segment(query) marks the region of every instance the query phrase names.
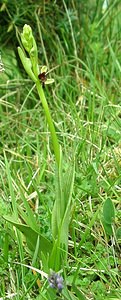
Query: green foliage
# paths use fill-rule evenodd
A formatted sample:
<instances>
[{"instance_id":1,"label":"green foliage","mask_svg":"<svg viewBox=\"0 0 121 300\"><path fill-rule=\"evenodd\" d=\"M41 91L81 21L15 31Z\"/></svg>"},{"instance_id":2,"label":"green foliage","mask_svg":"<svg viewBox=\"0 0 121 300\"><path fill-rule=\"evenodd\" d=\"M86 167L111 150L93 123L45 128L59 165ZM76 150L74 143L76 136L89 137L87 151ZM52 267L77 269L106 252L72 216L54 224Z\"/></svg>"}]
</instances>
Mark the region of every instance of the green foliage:
<instances>
[{"instance_id":1,"label":"green foliage","mask_svg":"<svg viewBox=\"0 0 121 300\"><path fill-rule=\"evenodd\" d=\"M115 212L113 203L111 199L109 198L108 197L105 201L104 205L103 206L103 216L106 223L110 225L114 222L115 216Z\"/></svg>"},{"instance_id":2,"label":"green foliage","mask_svg":"<svg viewBox=\"0 0 121 300\"><path fill-rule=\"evenodd\" d=\"M34 252L36 247L37 241L39 241L38 252L38 256L41 257L41 252L43 252L45 256L46 255L51 252L52 246L52 244L43 236L37 232L35 231L30 227L24 224L17 223L17 222L14 217L15 216L4 216L4 219L9 222L23 233L26 238L26 243L27 241L28 248Z\"/></svg>"},{"instance_id":3,"label":"green foliage","mask_svg":"<svg viewBox=\"0 0 121 300\"><path fill-rule=\"evenodd\" d=\"M116 232L116 237L120 244L121 242L121 227L119 227Z\"/></svg>"},{"instance_id":4,"label":"green foliage","mask_svg":"<svg viewBox=\"0 0 121 300\"><path fill-rule=\"evenodd\" d=\"M75 293L79 300L86 300L85 296L84 295L76 286L77 285L73 285L73 289Z\"/></svg>"},{"instance_id":5,"label":"green foliage","mask_svg":"<svg viewBox=\"0 0 121 300\"><path fill-rule=\"evenodd\" d=\"M102 224L103 222L104 229L107 235L111 236L113 233L111 224L109 224L106 222L104 221L106 220L102 219Z\"/></svg>"},{"instance_id":6,"label":"green foliage","mask_svg":"<svg viewBox=\"0 0 121 300\"><path fill-rule=\"evenodd\" d=\"M61 160L59 170L57 170L56 181L56 188L55 201L52 213L52 236L55 241L54 247L51 258L52 262L51 268L56 268L58 272L60 268L60 263L57 264L55 257L59 257L58 256L57 252L59 251L61 257L62 255L62 260L66 262L67 258L68 248L68 233L70 220L71 216L71 212L73 204L72 198L73 186L74 182L75 168L74 164L67 169L64 175L63 176L63 172L62 168L63 164L62 158Z\"/></svg>"},{"instance_id":7,"label":"green foliage","mask_svg":"<svg viewBox=\"0 0 121 300\"><path fill-rule=\"evenodd\" d=\"M109 198L107 198L104 203L103 208L103 218L102 220L103 224L106 234L108 234L110 237L113 233L112 226L114 222L115 218L115 211L113 203L111 199Z\"/></svg>"},{"instance_id":8,"label":"green foliage","mask_svg":"<svg viewBox=\"0 0 121 300\"><path fill-rule=\"evenodd\" d=\"M120 226L121 222L120 191L121 148L120 137L121 126L120 115L120 73L121 69L120 64L121 16L120 1L107 0L107 7L104 7L104 1L100 0L90 1L81 0L43 1L19 0L21 1L1 1L0 8L0 18L1 22L0 31L1 58L4 68L0 75L0 255L0 298L29 299L48 299L63 300L92 299L100 300L121 299L120 279L120 243L121 239ZM60 271L64 278L64 288L61 294L57 294L56 289L50 288L47 279L50 267ZM48 83L53 82L53 85L46 85L42 93L41 81L38 82L38 75L44 71L47 72ZM31 31L25 36L21 35L25 22L31 26L32 31L27 27ZM18 55L17 48L19 44L21 58L26 68L24 70ZM26 48L25 38L32 44ZM33 38L34 37L38 47L38 52ZM63 154L61 161L60 148ZM45 277L41 271L47 272ZM4 219L4 214L9 222Z\"/></svg>"}]
</instances>

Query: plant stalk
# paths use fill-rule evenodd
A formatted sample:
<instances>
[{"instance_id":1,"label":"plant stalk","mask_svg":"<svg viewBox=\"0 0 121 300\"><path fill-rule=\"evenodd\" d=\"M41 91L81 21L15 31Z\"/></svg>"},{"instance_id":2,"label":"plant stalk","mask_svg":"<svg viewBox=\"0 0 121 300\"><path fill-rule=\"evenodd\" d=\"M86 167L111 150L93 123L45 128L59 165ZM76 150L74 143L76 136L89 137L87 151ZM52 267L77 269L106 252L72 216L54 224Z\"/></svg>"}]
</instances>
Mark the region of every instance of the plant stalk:
<instances>
[{"instance_id":1,"label":"plant stalk","mask_svg":"<svg viewBox=\"0 0 121 300\"><path fill-rule=\"evenodd\" d=\"M49 128L51 135L53 146L55 157L58 167L59 169L60 161L60 147L57 136L54 125L52 119L48 104L46 100L46 99L43 89L39 80L37 80L36 85L38 93L42 103L42 105L44 109L46 117L49 127Z\"/></svg>"}]
</instances>

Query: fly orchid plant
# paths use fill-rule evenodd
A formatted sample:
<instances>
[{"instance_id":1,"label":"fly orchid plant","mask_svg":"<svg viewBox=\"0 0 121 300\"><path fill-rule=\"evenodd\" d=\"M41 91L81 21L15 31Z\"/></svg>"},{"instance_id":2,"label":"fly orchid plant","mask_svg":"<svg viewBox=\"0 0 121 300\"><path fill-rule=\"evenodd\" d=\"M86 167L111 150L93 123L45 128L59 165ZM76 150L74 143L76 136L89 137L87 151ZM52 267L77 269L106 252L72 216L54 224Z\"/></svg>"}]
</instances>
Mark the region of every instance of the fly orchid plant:
<instances>
[{"instance_id":1,"label":"fly orchid plant","mask_svg":"<svg viewBox=\"0 0 121 300\"><path fill-rule=\"evenodd\" d=\"M42 262L43 270L49 273L49 269L53 270L48 278L49 285L55 293L61 293L63 289L63 278L60 274L60 270L67 265L68 245L68 240L69 226L73 203L72 198L75 170L75 163L70 164L67 170L63 173L62 153L49 108L44 92L43 88L45 84L49 84L55 81L47 78L47 67L43 65L39 71L37 46L30 26L25 24L21 37L23 48L18 47L18 52L24 68L28 75L34 82L43 107L48 125L50 130L56 164L55 184L56 188L55 199L51 215L51 231L52 237L51 241L41 234L41 224L39 225L33 212L30 207L28 202L24 196L24 194L21 190L22 200L25 208L25 212L17 206L14 195L7 157L5 156L6 165L11 193L13 212L16 211L16 215L10 216L4 216L4 218L20 231L24 234L29 249L38 255L37 256ZM24 224L18 221L18 216L22 214L22 219L24 220ZM28 58L26 55L27 52Z\"/></svg>"},{"instance_id":2,"label":"fly orchid plant","mask_svg":"<svg viewBox=\"0 0 121 300\"><path fill-rule=\"evenodd\" d=\"M55 200L52 212L51 224L51 228L53 240L53 245L52 250L50 256L50 267L57 272L61 266L61 261L63 260L67 261L68 243L68 234L70 218L71 210L73 204L72 200L72 196L75 170L74 163L71 165L63 175L62 153L61 149L55 130L53 122L47 102L44 94L43 85L52 83L55 81L52 79L47 79L47 67L43 65L39 73L38 56L37 47L36 42L33 36L32 31L30 26L25 24L23 28L23 31L21 35L21 40L24 47L29 56L27 57L22 49L18 46L18 52L23 65L27 73L30 77L35 83L40 99L42 103L48 124L50 130L53 146L57 168L57 172L55 176L56 178L56 190L57 192L55 196Z\"/></svg>"}]
</instances>

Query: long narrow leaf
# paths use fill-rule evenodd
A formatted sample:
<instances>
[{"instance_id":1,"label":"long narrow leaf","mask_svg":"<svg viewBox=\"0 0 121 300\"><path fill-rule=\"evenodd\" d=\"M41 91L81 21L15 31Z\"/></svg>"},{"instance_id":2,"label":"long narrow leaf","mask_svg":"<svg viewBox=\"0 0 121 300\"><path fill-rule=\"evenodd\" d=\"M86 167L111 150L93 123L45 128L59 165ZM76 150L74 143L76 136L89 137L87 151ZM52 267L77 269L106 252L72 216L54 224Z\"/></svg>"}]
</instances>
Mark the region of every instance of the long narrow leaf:
<instances>
[{"instance_id":1,"label":"long narrow leaf","mask_svg":"<svg viewBox=\"0 0 121 300\"><path fill-rule=\"evenodd\" d=\"M58 167L56 171L55 182L55 187L56 191L55 196L55 202L53 207L52 216L52 221L51 219L52 227L52 233L53 239L56 239L58 235L59 226L61 222L61 212L63 208L63 203L64 201L63 196L62 181L63 177L62 172L62 155L61 153L60 160L59 169Z\"/></svg>"},{"instance_id":2,"label":"long narrow leaf","mask_svg":"<svg viewBox=\"0 0 121 300\"><path fill-rule=\"evenodd\" d=\"M12 206L14 213L16 216L16 217L18 216L17 207L16 200L15 196L14 191L12 180L10 168L5 152L4 153L5 162L6 168L6 172L8 180L9 189L11 198Z\"/></svg>"},{"instance_id":3,"label":"long narrow leaf","mask_svg":"<svg viewBox=\"0 0 121 300\"><path fill-rule=\"evenodd\" d=\"M45 254L50 253L52 249L52 245L50 241L37 232L33 230L33 229L28 226L24 224L21 224L14 220L14 217L8 216L4 216L4 219L9 222L23 233L26 238L27 245L30 250L35 251L37 240L39 234L39 245L38 254L40 258L41 256L41 252L43 252Z\"/></svg>"},{"instance_id":4,"label":"long narrow leaf","mask_svg":"<svg viewBox=\"0 0 121 300\"><path fill-rule=\"evenodd\" d=\"M61 245L65 244L65 249L67 252L68 248L68 230L70 219L71 210L72 206L72 195L74 182L75 172L75 164L72 164L74 165L70 168L70 172L69 169L67 175L66 173L67 179L67 181L65 185L64 194L64 199L66 203L64 215L62 219L61 225L60 228L60 241ZM66 201L68 200L68 202ZM67 198L68 196L68 199Z\"/></svg>"},{"instance_id":5,"label":"long narrow leaf","mask_svg":"<svg viewBox=\"0 0 121 300\"><path fill-rule=\"evenodd\" d=\"M32 209L31 209L29 204L26 198L25 197L24 192L23 194L22 188L19 187L21 192L21 197L23 201L26 211L28 218L27 217L28 221L28 225L34 230L38 232L40 231L39 229L39 225L37 223L33 212Z\"/></svg>"},{"instance_id":6,"label":"long narrow leaf","mask_svg":"<svg viewBox=\"0 0 121 300\"><path fill-rule=\"evenodd\" d=\"M75 173L75 164L73 164L73 166L68 169L65 174L64 179L62 173L62 169L59 170L58 179L57 186L58 184L58 193L56 201L55 199L55 204L53 212L52 221L53 237L56 241L54 245L51 257L52 263L56 267L57 264L57 268L61 268L61 258L62 260L62 257L65 262L67 258L68 246L68 234L70 218L72 205L72 196L73 188ZM60 210L59 218L60 218L58 223L58 216L56 212L58 210ZM55 263L55 259L57 263L56 265ZM60 195L59 193L60 190Z\"/></svg>"}]
</instances>

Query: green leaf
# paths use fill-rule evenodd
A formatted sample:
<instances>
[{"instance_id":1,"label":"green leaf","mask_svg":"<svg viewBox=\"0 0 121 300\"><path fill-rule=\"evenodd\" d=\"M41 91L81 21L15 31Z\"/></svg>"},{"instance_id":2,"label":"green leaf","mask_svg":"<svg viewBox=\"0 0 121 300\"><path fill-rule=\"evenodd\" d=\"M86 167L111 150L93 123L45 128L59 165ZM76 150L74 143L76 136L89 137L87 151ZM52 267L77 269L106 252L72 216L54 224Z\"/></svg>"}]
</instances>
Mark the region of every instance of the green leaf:
<instances>
[{"instance_id":1,"label":"green leaf","mask_svg":"<svg viewBox=\"0 0 121 300\"><path fill-rule=\"evenodd\" d=\"M60 270L61 266L61 261L62 249L60 249L60 244L59 237L58 239L54 241L53 248L51 252L49 263L49 267L57 272Z\"/></svg>"},{"instance_id":2,"label":"green leaf","mask_svg":"<svg viewBox=\"0 0 121 300\"><path fill-rule=\"evenodd\" d=\"M92 214L94 215L93 216L91 220L90 221L90 222L87 227L81 238L81 241L79 242L78 249L80 252L80 247L84 244L87 238L88 234L89 234L91 229L95 222L97 217L100 210L100 204L96 212Z\"/></svg>"},{"instance_id":3,"label":"green leaf","mask_svg":"<svg viewBox=\"0 0 121 300\"><path fill-rule=\"evenodd\" d=\"M111 199L109 198L108 197L105 201L104 205L103 206L103 215L104 219L107 224L112 224L114 220L115 216L115 211L113 203Z\"/></svg>"},{"instance_id":4,"label":"green leaf","mask_svg":"<svg viewBox=\"0 0 121 300\"><path fill-rule=\"evenodd\" d=\"M68 168L63 177L62 160L62 156L59 167L57 171L56 182L56 197L52 213L52 232L53 240L55 241L52 253L51 259L54 263L56 259L56 263L57 262L55 265L60 269L61 268L61 264L62 258L65 263L67 259L68 245L68 232L69 224L71 217L71 211L73 203L72 200L72 195L74 182L75 172L75 165L74 161L71 167L69 164L69 168Z\"/></svg>"},{"instance_id":5,"label":"green leaf","mask_svg":"<svg viewBox=\"0 0 121 300\"><path fill-rule=\"evenodd\" d=\"M20 217L22 217L25 223L29 226L35 231L39 233L40 233L40 229L38 223L37 225L36 219L34 215L34 213L30 207L29 203L28 202L25 197L25 196L21 187L19 187L21 192L21 197L23 201L25 208L26 213L23 211L22 210L19 205L18 207L17 205L17 208L19 212Z\"/></svg>"},{"instance_id":6,"label":"green leaf","mask_svg":"<svg viewBox=\"0 0 121 300\"><path fill-rule=\"evenodd\" d=\"M68 229L70 221L71 215L71 209L73 204L72 201L72 195L74 182L75 174L75 164L72 165L74 166L70 166L70 167L66 172L63 183L64 197L64 201L63 205L64 207L63 209L64 213L65 214L61 215L61 225L59 229L60 238L60 242L62 246L63 245L65 249L64 248L65 252L66 250L65 255L68 250Z\"/></svg>"},{"instance_id":7,"label":"green leaf","mask_svg":"<svg viewBox=\"0 0 121 300\"><path fill-rule=\"evenodd\" d=\"M73 287L73 291L74 291L79 300L86 300L86 299L83 293L77 288L75 284L73 284L72 287Z\"/></svg>"},{"instance_id":8,"label":"green leaf","mask_svg":"<svg viewBox=\"0 0 121 300\"><path fill-rule=\"evenodd\" d=\"M107 224L109 223L105 222L105 220L103 217L102 219L102 223L106 234L110 236L113 234L112 228L111 224Z\"/></svg>"},{"instance_id":9,"label":"green leaf","mask_svg":"<svg viewBox=\"0 0 121 300\"><path fill-rule=\"evenodd\" d=\"M56 191L55 196L55 200L52 212L52 216L51 220L52 224L52 233L53 239L56 239L58 235L58 232L61 220L61 215L63 211L64 200L63 196L62 181L63 176L62 175L62 152L60 156L60 161L59 168L56 169L55 180L55 187Z\"/></svg>"},{"instance_id":10,"label":"green leaf","mask_svg":"<svg viewBox=\"0 0 121 300\"><path fill-rule=\"evenodd\" d=\"M119 243L119 240L121 243L121 227L119 227L116 232L116 237Z\"/></svg>"},{"instance_id":11,"label":"green leaf","mask_svg":"<svg viewBox=\"0 0 121 300\"><path fill-rule=\"evenodd\" d=\"M42 252L47 255L47 253L50 253L52 249L52 245L50 241L37 232L33 230L33 229L28 226L24 224L18 223L14 218L14 216L4 216L4 219L9 222L14 226L21 231L26 238L27 245L28 247L31 251L35 251L36 246L38 237L39 235L39 245L38 254L40 258L41 256L41 252Z\"/></svg>"},{"instance_id":12,"label":"green leaf","mask_svg":"<svg viewBox=\"0 0 121 300\"><path fill-rule=\"evenodd\" d=\"M67 300L77 300L77 298L78 297L74 296L74 294L65 287L62 292L63 296L64 294L64 299Z\"/></svg>"},{"instance_id":13,"label":"green leaf","mask_svg":"<svg viewBox=\"0 0 121 300\"><path fill-rule=\"evenodd\" d=\"M75 172L75 163L67 169L65 174L63 177L62 166L62 161L61 161L59 170L58 171L56 178L56 198L53 209L52 216L52 231L53 237L54 239L59 238L60 240L60 247L64 249L65 253L65 255L68 249L68 228L70 220L71 215L72 201L72 195L74 182Z\"/></svg>"},{"instance_id":14,"label":"green leaf","mask_svg":"<svg viewBox=\"0 0 121 300\"><path fill-rule=\"evenodd\" d=\"M11 172L9 164L7 158L6 153L4 153L5 162L6 168L6 173L9 186L10 196L11 196L12 206L14 214L16 217L16 218L18 217L18 213L17 208L16 199L13 186L12 179L13 179L11 175Z\"/></svg>"}]
</instances>

